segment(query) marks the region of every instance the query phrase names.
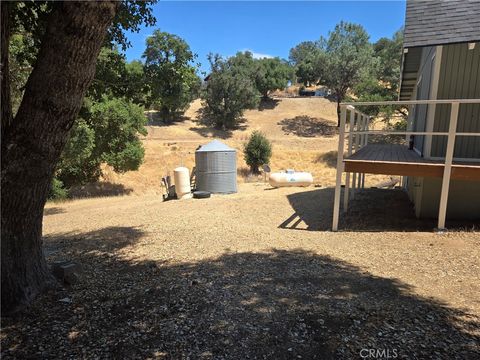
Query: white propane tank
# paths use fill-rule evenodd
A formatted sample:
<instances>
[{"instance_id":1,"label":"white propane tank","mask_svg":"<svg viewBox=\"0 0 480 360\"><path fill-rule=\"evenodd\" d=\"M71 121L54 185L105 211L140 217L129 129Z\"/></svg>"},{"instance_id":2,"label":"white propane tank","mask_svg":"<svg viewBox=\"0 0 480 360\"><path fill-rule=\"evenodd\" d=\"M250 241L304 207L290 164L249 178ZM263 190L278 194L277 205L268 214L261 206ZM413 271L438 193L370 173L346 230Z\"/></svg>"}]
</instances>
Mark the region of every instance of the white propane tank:
<instances>
[{"instance_id":1,"label":"white propane tank","mask_svg":"<svg viewBox=\"0 0 480 360\"><path fill-rule=\"evenodd\" d=\"M188 168L184 167L178 167L174 169L174 174L175 192L178 199L182 199L191 198L192 194L191 195L190 179L189 172Z\"/></svg>"},{"instance_id":2,"label":"white propane tank","mask_svg":"<svg viewBox=\"0 0 480 360\"><path fill-rule=\"evenodd\" d=\"M284 172L275 173L271 173L269 177L269 184L273 187L281 187L298 186L305 187L310 186L313 182L313 178L311 173L305 172L295 172L291 170L290 171Z\"/></svg>"}]
</instances>

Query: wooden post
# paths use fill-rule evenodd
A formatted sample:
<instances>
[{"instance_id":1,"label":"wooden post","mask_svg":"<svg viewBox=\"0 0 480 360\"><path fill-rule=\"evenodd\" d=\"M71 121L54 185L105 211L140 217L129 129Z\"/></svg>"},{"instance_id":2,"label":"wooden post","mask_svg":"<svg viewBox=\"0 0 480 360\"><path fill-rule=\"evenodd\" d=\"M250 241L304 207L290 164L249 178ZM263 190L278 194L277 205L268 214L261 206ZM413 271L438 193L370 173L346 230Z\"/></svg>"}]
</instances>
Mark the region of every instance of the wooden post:
<instances>
[{"instance_id":1,"label":"wooden post","mask_svg":"<svg viewBox=\"0 0 480 360\"><path fill-rule=\"evenodd\" d=\"M444 171L443 175L441 193L439 210L438 221L438 229L445 229L446 212L447 208L451 171L452 164L456 137L456 132L459 108L459 102L453 102L451 106L451 110L450 119L448 139L446 152L445 159Z\"/></svg>"},{"instance_id":2,"label":"wooden post","mask_svg":"<svg viewBox=\"0 0 480 360\"><path fill-rule=\"evenodd\" d=\"M371 117L370 116L366 116L365 119L366 123L365 121L364 131L368 131L367 132L364 136L364 146L367 146L368 144L368 139L369 123L371 119ZM361 185L363 190L365 187L365 172L362 176L362 183Z\"/></svg>"},{"instance_id":3,"label":"wooden post","mask_svg":"<svg viewBox=\"0 0 480 360\"><path fill-rule=\"evenodd\" d=\"M369 131L369 125L371 118L372 117L367 117L366 131ZM368 134L367 132L365 140L365 144L368 145Z\"/></svg>"},{"instance_id":4,"label":"wooden post","mask_svg":"<svg viewBox=\"0 0 480 360\"><path fill-rule=\"evenodd\" d=\"M360 113L358 131L363 132L364 125L364 121L365 117L363 113ZM356 188L359 189L361 188L362 178L363 173L359 173L358 175L357 184ZM360 150L362 147L363 149L363 140L364 136L363 134L359 134L359 138L358 142L359 142L358 150Z\"/></svg>"},{"instance_id":5,"label":"wooden post","mask_svg":"<svg viewBox=\"0 0 480 360\"><path fill-rule=\"evenodd\" d=\"M361 131L363 132L365 129L366 115L362 114L361 117ZM365 134L362 134L360 138L361 148L363 148L365 139Z\"/></svg>"},{"instance_id":6,"label":"wooden post","mask_svg":"<svg viewBox=\"0 0 480 360\"><path fill-rule=\"evenodd\" d=\"M354 145L354 150L355 154L358 150L359 138L358 139L359 135L357 132L359 131L359 123L361 114L359 112L355 112L356 114L356 118L354 121L354 130L355 132L353 136L354 136L354 141L353 139ZM351 198L354 199L355 197L356 190L357 184L357 173L353 173L352 180L352 189Z\"/></svg>"},{"instance_id":7,"label":"wooden post","mask_svg":"<svg viewBox=\"0 0 480 360\"><path fill-rule=\"evenodd\" d=\"M344 145L345 135L346 111L346 106L341 104L341 115L339 131L338 156L337 154L337 164L336 183L334 199L333 219L332 226L332 231L338 231L338 230L340 203L341 187L343 167L344 167L343 160Z\"/></svg>"},{"instance_id":8,"label":"wooden post","mask_svg":"<svg viewBox=\"0 0 480 360\"><path fill-rule=\"evenodd\" d=\"M348 143L348 156L352 155L352 147L353 131L354 121L355 111L353 107L350 107L349 133L348 138L349 138ZM350 188L350 172L346 172L346 176L344 194L344 212L348 211L348 207Z\"/></svg>"}]
</instances>

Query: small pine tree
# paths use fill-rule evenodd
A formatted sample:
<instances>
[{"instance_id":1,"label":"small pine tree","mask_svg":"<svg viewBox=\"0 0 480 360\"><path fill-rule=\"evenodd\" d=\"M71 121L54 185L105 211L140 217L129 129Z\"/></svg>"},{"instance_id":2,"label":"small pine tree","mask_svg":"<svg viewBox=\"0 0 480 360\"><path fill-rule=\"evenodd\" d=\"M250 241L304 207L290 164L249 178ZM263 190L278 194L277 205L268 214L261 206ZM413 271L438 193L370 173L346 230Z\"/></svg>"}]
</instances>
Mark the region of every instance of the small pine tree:
<instances>
[{"instance_id":1,"label":"small pine tree","mask_svg":"<svg viewBox=\"0 0 480 360\"><path fill-rule=\"evenodd\" d=\"M259 173L259 166L264 164L268 164L272 153L272 148L270 142L261 131L254 131L251 135L248 142L244 144L244 158L247 164L250 168L252 173L257 174Z\"/></svg>"}]
</instances>

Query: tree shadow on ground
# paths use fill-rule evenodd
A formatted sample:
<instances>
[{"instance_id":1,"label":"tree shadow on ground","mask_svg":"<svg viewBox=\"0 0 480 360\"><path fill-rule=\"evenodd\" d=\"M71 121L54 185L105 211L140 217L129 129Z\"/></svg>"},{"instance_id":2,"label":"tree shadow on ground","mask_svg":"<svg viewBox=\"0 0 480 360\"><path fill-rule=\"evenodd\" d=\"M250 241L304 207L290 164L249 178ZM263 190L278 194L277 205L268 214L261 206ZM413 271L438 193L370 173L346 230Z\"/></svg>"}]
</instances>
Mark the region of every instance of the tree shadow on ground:
<instances>
[{"instance_id":1,"label":"tree shadow on ground","mask_svg":"<svg viewBox=\"0 0 480 360\"><path fill-rule=\"evenodd\" d=\"M44 251L47 253L55 253L62 252L64 255L76 257L79 253L94 251L98 253L108 253L117 251L127 246L135 244L139 239L145 235L144 231L139 228L131 227L113 226L94 231L79 233L75 231L44 236Z\"/></svg>"},{"instance_id":2,"label":"tree shadow on ground","mask_svg":"<svg viewBox=\"0 0 480 360\"><path fill-rule=\"evenodd\" d=\"M331 168L336 168L337 165L338 151L330 151L325 153L319 154L316 160L316 162L322 163L326 165Z\"/></svg>"},{"instance_id":3,"label":"tree shadow on ground","mask_svg":"<svg viewBox=\"0 0 480 360\"><path fill-rule=\"evenodd\" d=\"M48 216L58 214L65 213L65 209L60 207L51 207L49 208L44 208L43 214L44 216Z\"/></svg>"},{"instance_id":4,"label":"tree shadow on ground","mask_svg":"<svg viewBox=\"0 0 480 360\"><path fill-rule=\"evenodd\" d=\"M174 125L187 120L190 120L190 118L180 113L178 114L173 114L169 119L165 119L161 114L160 112L149 111L147 112L146 113L147 121L147 125L152 126L169 126Z\"/></svg>"},{"instance_id":5,"label":"tree shadow on ground","mask_svg":"<svg viewBox=\"0 0 480 360\"><path fill-rule=\"evenodd\" d=\"M271 98L262 98L259 103L258 110L260 111L269 110L273 110L280 102L280 100Z\"/></svg>"},{"instance_id":6,"label":"tree shadow on ground","mask_svg":"<svg viewBox=\"0 0 480 360\"><path fill-rule=\"evenodd\" d=\"M197 115L196 126L188 128L193 131L204 137L212 138L216 138L227 139L233 136L233 131L237 130L244 131L247 127L245 118L240 118L237 123L235 127L230 129L221 129L215 126L205 113L204 107L197 111Z\"/></svg>"},{"instance_id":7,"label":"tree shadow on ground","mask_svg":"<svg viewBox=\"0 0 480 360\"><path fill-rule=\"evenodd\" d=\"M134 191L132 190L134 189L128 188L121 184L117 184L109 182L102 181L98 181L84 185L72 187L69 191L69 198L86 198L99 197L120 196L127 195Z\"/></svg>"},{"instance_id":8,"label":"tree shadow on ground","mask_svg":"<svg viewBox=\"0 0 480 360\"><path fill-rule=\"evenodd\" d=\"M198 126L192 127L189 128L189 130L193 131L206 138L214 138L227 139L232 137L233 135L233 130L225 130L219 129L213 126L209 126L198 123Z\"/></svg>"},{"instance_id":9,"label":"tree shadow on ground","mask_svg":"<svg viewBox=\"0 0 480 360\"><path fill-rule=\"evenodd\" d=\"M354 200L350 200L348 211L343 213L343 189L342 187L339 229L343 231L377 231L381 232L400 231L420 231L431 232L436 227L437 223L435 219L416 219L413 205L410 201L406 192L400 189L365 189L357 191ZM280 228L297 230L330 231L332 226L334 188L325 188L311 191L304 191L288 195L286 195L294 211L292 215L279 225ZM466 230L480 228L480 221L447 221L447 228Z\"/></svg>"},{"instance_id":10,"label":"tree shadow on ground","mask_svg":"<svg viewBox=\"0 0 480 360\"><path fill-rule=\"evenodd\" d=\"M300 137L313 137L320 136L329 137L333 136L337 134L338 130L334 122L319 118L314 118L306 115L296 116L296 117L279 121L277 125L281 125L283 131L287 134L293 134Z\"/></svg>"},{"instance_id":11,"label":"tree shadow on ground","mask_svg":"<svg viewBox=\"0 0 480 360\"><path fill-rule=\"evenodd\" d=\"M286 251L273 249L260 253L225 253L220 256L196 262L165 262L135 259L124 255L125 243L119 243L108 249L93 250L91 237L100 241L107 234L106 244L112 242L109 230L62 237L68 244L63 251L48 257L49 261L59 260L67 252L68 257L84 266L84 273L80 282L69 289L58 289L42 296L28 310L3 320L2 358L40 357L45 358L89 357L110 358L170 358L243 359L250 358L279 359L301 358L306 359L358 359L361 349L379 349L397 353L399 358L427 358L450 359L472 359L478 354L480 338L475 332L480 325L479 318L463 310L451 308L435 300L417 295L409 285L396 279L374 276L345 261L299 249ZM54 237L44 239L47 247Z\"/></svg>"}]
</instances>

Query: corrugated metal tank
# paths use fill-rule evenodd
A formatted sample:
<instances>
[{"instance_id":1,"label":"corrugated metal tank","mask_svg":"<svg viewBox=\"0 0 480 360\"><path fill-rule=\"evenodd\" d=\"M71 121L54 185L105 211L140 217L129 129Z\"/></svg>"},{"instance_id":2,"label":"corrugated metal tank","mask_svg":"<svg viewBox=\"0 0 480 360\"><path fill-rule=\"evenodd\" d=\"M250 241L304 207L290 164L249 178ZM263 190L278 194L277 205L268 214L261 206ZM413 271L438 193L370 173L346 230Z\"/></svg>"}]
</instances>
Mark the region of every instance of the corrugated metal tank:
<instances>
[{"instance_id":1,"label":"corrugated metal tank","mask_svg":"<svg viewBox=\"0 0 480 360\"><path fill-rule=\"evenodd\" d=\"M236 150L231 148L217 140L213 141L197 149L195 154L196 170L196 189L202 191L207 191L213 193L233 193L237 192L237 177Z\"/></svg>"}]
</instances>

